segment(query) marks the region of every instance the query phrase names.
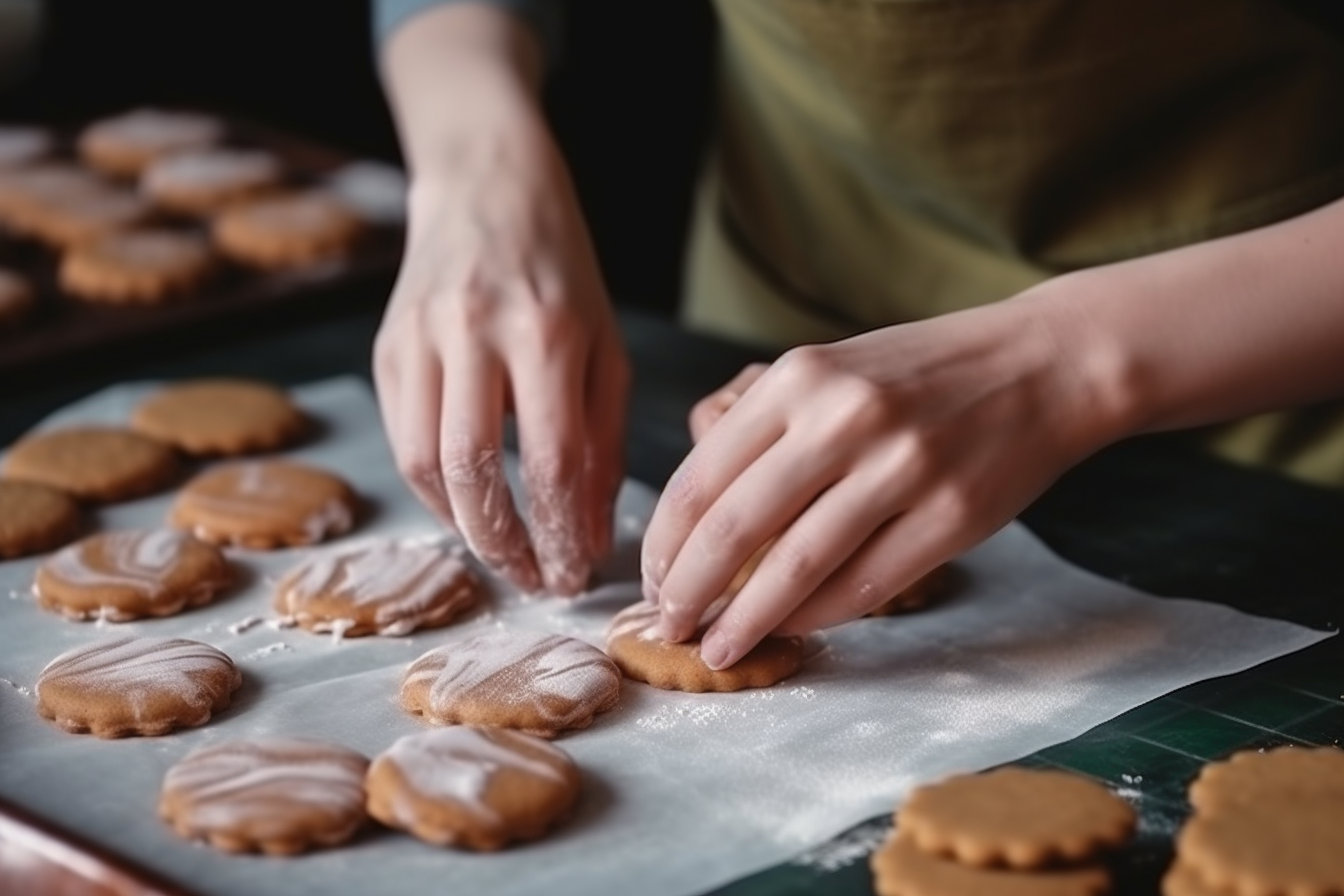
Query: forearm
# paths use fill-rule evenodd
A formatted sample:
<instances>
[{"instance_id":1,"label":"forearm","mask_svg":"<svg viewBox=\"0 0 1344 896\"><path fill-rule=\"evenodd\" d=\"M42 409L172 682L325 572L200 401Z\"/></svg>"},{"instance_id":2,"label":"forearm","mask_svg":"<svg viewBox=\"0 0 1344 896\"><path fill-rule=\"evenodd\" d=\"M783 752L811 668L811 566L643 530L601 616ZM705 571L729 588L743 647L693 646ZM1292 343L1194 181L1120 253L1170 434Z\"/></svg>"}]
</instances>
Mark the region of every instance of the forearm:
<instances>
[{"instance_id":1,"label":"forearm","mask_svg":"<svg viewBox=\"0 0 1344 896\"><path fill-rule=\"evenodd\" d=\"M1344 200L1307 214L1252 231L1146 257L1058 277L1011 300L1028 313L1049 321L1070 374L1089 385L1100 443L1138 433L1192 427L1344 395Z\"/></svg>"}]
</instances>

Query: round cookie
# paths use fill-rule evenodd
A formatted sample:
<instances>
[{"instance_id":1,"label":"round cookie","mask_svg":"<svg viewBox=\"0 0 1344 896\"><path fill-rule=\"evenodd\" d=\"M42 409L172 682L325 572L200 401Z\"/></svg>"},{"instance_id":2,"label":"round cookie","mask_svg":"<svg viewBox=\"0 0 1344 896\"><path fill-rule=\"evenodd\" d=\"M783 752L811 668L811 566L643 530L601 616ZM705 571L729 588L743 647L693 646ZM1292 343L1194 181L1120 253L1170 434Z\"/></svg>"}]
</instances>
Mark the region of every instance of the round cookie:
<instances>
[{"instance_id":1,"label":"round cookie","mask_svg":"<svg viewBox=\"0 0 1344 896\"><path fill-rule=\"evenodd\" d=\"M463 562L439 546L384 539L336 547L311 555L282 578L275 589L274 608L307 630L319 632L337 631L345 636L380 635L403 636L417 629L444 626L478 602L482 586Z\"/></svg>"},{"instance_id":2,"label":"round cookie","mask_svg":"<svg viewBox=\"0 0 1344 896\"><path fill-rule=\"evenodd\" d=\"M334 474L295 462L274 459L233 462L216 466L196 476L179 492L170 512L170 525L190 531L205 541L262 550L311 545L352 528L358 503L348 483Z\"/></svg>"},{"instance_id":3,"label":"round cookie","mask_svg":"<svg viewBox=\"0 0 1344 896\"><path fill-rule=\"evenodd\" d=\"M189 232L158 229L145 229L111 233L73 247L63 255L58 272L59 283L64 291L84 301L113 304L156 303L194 290L209 278L215 267L215 256L205 238Z\"/></svg>"},{"instance_id":4,"label":"round cookie","mask_svg":"<svg viewBox=\"0 0 1344 896\"><path fill-rule=\"evenodd\" d=\"M30 282L20 274L0 268L0 330L6 329L22 322L32 311L36 303L36 294Z\"/></svg>"},{"instance_id":5,"label":"round cookie","mask_svg":"<svg viewBox=\"0 0 1344 896\"><path fill-rule=\"evenodd\" d=\"M148 223L153 217L154 209L147 199L124 188L106 187L37 199L25 208L20 226L24 233L56 248L70 248Z\"/></svg>"},{"instance_id":6,"label":"round cookie","mask_svg":"<svg viewBox=\"0 0 1344 896\"><path fill-rule=\"evenodd\" d=\"M866 614L869 618L902 614L922 609L941 599L951 591L955 577L954 571L950 565L945 564L937 567L917 580L904 590L886 602Z\"/></svg>"},{"instance_id":7,"label":"round cookie","mask_svg":"<svg viewBox=\"0 0 1344 896\"><path fill-rule=\"evenodd\" d=\"M38 712L71 733L91 733L101 738L162 735L179 728L200 726L229 705L232 692L241 685L241 674L228 656L210 645L186 639L120 637L79 647L58 656L40 673L35 686Z\"/></svg>"},{"instance_id":8,"label":"round cookie","mask_svg":"<svg viewBox=\"0 0 1344 896\"><path fill-rule=\"evenodd\" d=\"M89 425L43 431L24 437L13 445L0 468L0 475L11 479L41 483L62 490L83 501L104 503L130 499L155 492L171 483L178 473L178 463L172 448L124 429Z\"/></svg>"},{"instance_id":9,"label":"round cookie","mask_svg":"<svg viewBox=\"0 0 1344 896\"><path fill-rule=\"evenodd\" d=\"M215 148L177 154L153 162L144 170L140 183L142 191L163 209L184 214L205 215L217 212L242 200L253 198L277 187L282 180L283 170L279 160L272 154L264 151L223 148Z\"/></svg>"},{"instance_id":10,"label":"round cookie","mask_svg":"<svg viewBox=\"0 0 1344 896\"><path fill-rule=\"evenodd\" d=\"M402 737L371 763L366 782L368 813L389 827L406 830L427 843L484 851L497 850L512 842L537 839L570 812L578 797L581 782L579 770L567 753L541 739L511 730L455 726Z\"/></svg>"},{"instance_id":11,"label":"round cookie","mask_svg":"<svg viewBox=\"0 0 1344 896\"><path fill-rule=\"evenodd\" d=\"M196 113L143 108L92 123L82 131L78 138L78 152L89 165L105 173L119 177L136 177L152 162L172 154L211 146L223 138L224 128L219 119Z\"/></svg>"},{"instance_id":12,"label":"round cookie","mask_svg":"<svg viewBox=\"0 0 1344 896\"><path fill-rule=\"evenodd\" d=\"M1217 890L1209 886L1198 873L1178 857L1161 880L1161 896L1227 896L1225 891Z\"/></svg>"},{"instance_id":13,"label":"round cookie","mask_svg":"<svg viewBox=\"0 0 1344 896\"><path fill-rule=\"evenodd\" d=\"M225 255L242 264L271 269L305 264L346 255L365 230L362 220L335 198L319 192L307 192L261 199L236 205L224 211L214 220L213 233L216 244Z\"/></svg>"},{"instance_id":14,"label":"round cookie","mask_svg":"<svg viewBox=\"0 0 1344 896\"><path fill-rule=\"evenodd\" d=\"M133 430L167 443L193 456L237 455L277 450L293 444L305 435L309 428L309 420L283 391L265 383L241 379L202 379L170 385L154 393L135 407L130 424Z\"/></svg>"},{"instance_id":15,"label":"round cookie","mask_svg":"<svg viewBox=\"0 0 1344 896\"><path fill-rule=\"evenodd\" d=\"M204 841L228 853L260 852L272 855L294 855L315 847L333 847L350 839L366 822L364 779L369 763L363 755L342 747L298 739L269 739L221 743L195 750L171 768L165 776L159 800L159 815L184 839Z\"/></svg>"},{"instance_id":16,"label":"round cookie","mask_svg":"<svg viewBox=\"0 0 1344 896\"><path fill-rule=\"evenodd\" d=\"M1181 830L1176 845L1179 860L1213 892L1253 896L1334 896L1344 892L1344 848L1340 848L1344 824L1344 800L1336 793L1309 794L1298 792L1241 804L1233 811L1194 815Z\"/></svg>"},{"instance_id":17,"label":"round cookie","mask_svg":"<svg viewBox=\"0 0 1344 896\"><path fill-rule=\"evenodd\" d=\"M40 216L43 210L53 204L86 195L96 195L106 191L107 185L95 175L83 168L63 163L45 163L20 170L0 170L0 219L10 230L23 235L31 234L34 218Z\"/></svg>"},{"instance_id":18,"label":"round cookie","mask_svg":"<svg viewBox=\"0 0 1344 896\"><path fill-rule=\"evenodd\" d=\"M1287 746L1265 751L1247 750L1233 754L1228 760L1205 765L1189 790L1189 801L1197 811L1204 814L1238 811L1243 807L1271 799L1286 800L1329 794L1344 802L1344 750L1333 747L1313 748Z\"/></svg>"},{"instance_id":19,"label":"round cookie","mask_svg":"<svg viewBox=\"0 0 1344 896\"><path fill-rule=\"evenodd\" d=\"M726 692L773 685L793 675L802 664L803 639L794 637L767 637L734 665L719 671L712 670L701 660L699 636L686 642L674 643L665 641L658 635L659 609L651 603L639 602L617 613L611 621L607 636L607 651L626 678L645 682L660 689L693 692Z\"/></svg>"},{"instance_id":20,"label":"round cookie","mask_svg":"<svg viewBox=\"0 0 1344 896\"><path fill-rule=\"evenodd\" d=\"M0 479L0 561L47 551L59 547L77 536L81 527L81 515L77 503L66 493L41 484Z\"/></svg>"},{"instance_id":21,"label":"round cookie","mask_svg":"<svg viewBox=\"0 0 1344 896\"><path fill-rule=\"evenodd\" d=\"M1089 867L1054 870L1028 871L970 867L921 851L908 836L892 835L870 858L877 896L1099 896L1110 891L1110 876L1101 868Z\"/></svg>"},{"instance_id":22,"label":"round cookie","mask_svg":"<svg viewBox=\"0 0 1344 896\"><path fill-rule=\"evenodd\" d=\"M620 674L610 659L598 649L582 641L560 635L495 630L430 650L412 663L402 679L400 695L403 708L439 724L463 724L516 729L542 737L553 737L562 730L588 727L595 716L616 706L620 696Z\"/></svg>"},{"instance_id":23,"label":"round cookie","mask_svg":"<svg viewBox=\"0 0 1344 896\"><path fill-rule=\"evenodd\" d=\"M0 125L0 169L8 169L29 165L46 157L52 152L54 141L50 132L40 127L17 125Z\"/></svg>"},{"instance_id":24,"label":"round cookie","mask_svg":"<svg viewBox=\"0 0 1344 896\"><path fill-rule=\"evenodd\" d=\"M210 601L233 581L232 570L220 550L187 534L170 530L112 532L93 535L50 556L38 569L33 588L40 606L75 620L102 619L120 623L142 617L165 617Z\"/></svg>"},{"instance_id":25,"label":"round cookie","mask_svg":"<svg viewBox=\"0 0 1344 896\"><path fill-rule=\"evenodd\" d=\"M926 853L950 857L963 864L981 867L1001 865L1019 869L1036 869L1058 862L1075 863L1092 858L1101 850L1122 845L1132 834L1137 820L1133 808L1099 784L1083 777L1060 771L1005 767L981 774L953 776L941 782L916 788L897 815L901 832Z\"/></svg>"}]
</instances>

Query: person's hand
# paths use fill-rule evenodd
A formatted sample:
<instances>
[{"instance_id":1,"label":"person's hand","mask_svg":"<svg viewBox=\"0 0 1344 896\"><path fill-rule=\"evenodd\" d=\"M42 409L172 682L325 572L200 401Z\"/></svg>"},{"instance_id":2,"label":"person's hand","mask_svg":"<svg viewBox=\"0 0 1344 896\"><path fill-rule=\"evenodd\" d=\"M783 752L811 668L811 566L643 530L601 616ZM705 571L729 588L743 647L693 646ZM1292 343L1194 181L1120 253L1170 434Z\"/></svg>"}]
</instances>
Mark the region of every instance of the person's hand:
<instances>
[{"instance_id":1,"label":"person's hand","mask_svg":"<svg viewBox=\"0 0 1344 896\"><path fill-rule=\"evenodd\" d=\"M401 473L421 500L444 522L456 527L477 557L522 588L572 596L585 588L592 564L610 549L612 506L623 475L622 448L628 365L581 214L563 165L548 136L539 130L524 139L469 147L413 184L406 253L376 341L374 371L386 428ZM526 525L517 513L502 463L505 415L511 411L516 417L529 519Z\"/></svg>"},{"instance_id":2,"label":"person's hand","mask_svg":"<svg viewBox=\"0 0 1344 896\"><path fill-rule=\"evenodd\" d=\"M690 425L697 444L667 485L646 533L642 561L646 597L660 605L662 635L677 642L693 636L705 612L757 550L776 538L747 582L705 632L701 656L713 669L732 665L768 633L800 634L861 616L939 564L995 532L1068 467L1116 436L1105 395L1093 388L1087 363L1073 363L1062 325L1037 313L1031 302L1007 302L922 322L891 327L842 341L793 349L768 368L754 365L694 408Z\"/></svg>"}]
</instances>

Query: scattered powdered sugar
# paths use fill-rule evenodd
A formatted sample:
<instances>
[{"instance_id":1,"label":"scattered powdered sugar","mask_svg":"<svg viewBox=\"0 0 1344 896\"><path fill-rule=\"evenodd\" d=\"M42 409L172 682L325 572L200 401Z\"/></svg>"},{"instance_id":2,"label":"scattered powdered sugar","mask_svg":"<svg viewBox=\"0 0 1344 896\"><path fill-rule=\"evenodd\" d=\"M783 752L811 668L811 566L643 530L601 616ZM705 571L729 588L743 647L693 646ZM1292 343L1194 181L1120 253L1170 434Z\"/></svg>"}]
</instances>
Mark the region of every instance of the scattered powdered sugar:
<instances>
[{"instance_id":1,"label":"scattered powdered sugar","mask_svg":"<svg viewBox=\"0 0 1344 896\"><path fill-rule=\"evenodd\" d=\"M23 697L31 697L31 690L8 679L0 678L0 684L6 685L11 688Z\"/></svg>"},{"instance_id":2,"label":"scattered powdered sugar","mask_svg":"<svg viewBox=\"0 0 1344 896\"><path fill-rule=\"evenodd\" d=\"M236 635L240 635L263 623L262 617L253 615L249 615L238 621L227 626L227 631L231 634Z\"/></svg>"},{"instance_id":3,"label":"scattered powdered sugar","mask_svg":"<svg viewBox=\"0 0 1344 896\"><path fill-rule=\"evenodd\" d=\"M705 726L730 719L743 718L747 713L741 708L732 708L722 703L713 703L698 700L690 705L664 706L651 715L635 719L636 726L647 731L665 731L683 722L698 726Z\"/></svg>"},{"instance_id":4,"label":"scattered powdered sugar","mask_svg":"<svg viewBox=\"0 0 1344 896\"><path fill-rule=\"evenodd\" d=\"M1120 777L1125 784L1137 785L1143 782L1143 775L1131 775L1123 772Z\"/></svg>"},{"instance_id":5,"label":"scattered powdered sugar","mask_svg":"<svg viewBox=\"0 0 1344 896\"><path fill-rule=\"evenodd\" d=\"M890 823L884 820L866 823L833 840L801 854L792 860L792 864L823 872L834 872L866 858L886 839L891 828Z\"/></svg>"},{"instance_id":6,"label":"scattered powdered sugar","mask_svg":"<svg viewBox=\"0 0 1344 896\"><path fill-rule=\"evenodd\" d=\"M275 617L265 620L264 624L269 628L276 631L293 628L297 626L297 622L292 616Z\"/></svg>"},{"instance_id":7,"label":"scattered powdered sugar","mask_svg":"<svg viewBox=\"0 0 1344 896\"><path fill-rule=\"evenodd\" d=\"M246 655L243 659L250 660L263 658L279 652L292 651L293 649L287 642L275 642L257 649Z\"/></svg>"},{"instance_id":8,"label":"scattered powdered sugar","mask_svg":"<svg viewBox=\"0 0 1344 896\"><path fill-rule=\"evenodd\" d=\"M799 686L793 688L789 691L790 695L796 697L801 700L810 701L816 699L816 693L814 689L804 686Z\"/></svg>"}]
</instances>

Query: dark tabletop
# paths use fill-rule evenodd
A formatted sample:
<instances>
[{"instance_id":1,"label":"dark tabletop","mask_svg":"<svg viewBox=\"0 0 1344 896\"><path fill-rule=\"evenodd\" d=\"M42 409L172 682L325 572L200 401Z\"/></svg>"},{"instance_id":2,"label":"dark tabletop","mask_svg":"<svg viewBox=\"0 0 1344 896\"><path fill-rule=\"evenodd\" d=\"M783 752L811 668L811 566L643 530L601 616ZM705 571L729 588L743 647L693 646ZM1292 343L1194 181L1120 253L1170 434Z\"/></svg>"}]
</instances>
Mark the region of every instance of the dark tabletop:
<instances>
[{"instance_id":1,"label":"dark tabletop","mask_svg":"<svg viewBox=\"0 0 1344 896\"><path fill-rule=\"evenodd\" d=\"M1178 437L1136 439L1108 450L1072 470L1021 516L1024 522L1054 550L1073 563L1155 594L1200 598L1320 628L1337 629L1344 592L1344 495L1209 459ZM1289 743L1338 744L1344 733L1344 651L1337 637L1236 676L1199 683L1142 706L1077 738L1024 759L1030 765L1066 768L1139 791L1140 837L1115 862L1120 893L1151 893L1171 857L1171 835L1188 810L1184 786L1204 762L1241 748ZM377 312L342 306L321 322L282 321L232 332L205 349L162 344L99 357L97 368L70 364L0 379L0 445L8 444L46 413L110 383L129 379L231 374L293 384L354 372L367 376ZM628 441L629 474L659 487L690 447L685 420L692 403L761 355L748 349L686 333L665 320L623 313L621 321L636 372ZM724 888L721 896L872 892L865 861L827 870L812 864L785 864Z\"/></svg>"}]
</instances>

